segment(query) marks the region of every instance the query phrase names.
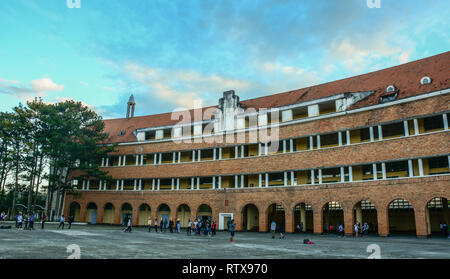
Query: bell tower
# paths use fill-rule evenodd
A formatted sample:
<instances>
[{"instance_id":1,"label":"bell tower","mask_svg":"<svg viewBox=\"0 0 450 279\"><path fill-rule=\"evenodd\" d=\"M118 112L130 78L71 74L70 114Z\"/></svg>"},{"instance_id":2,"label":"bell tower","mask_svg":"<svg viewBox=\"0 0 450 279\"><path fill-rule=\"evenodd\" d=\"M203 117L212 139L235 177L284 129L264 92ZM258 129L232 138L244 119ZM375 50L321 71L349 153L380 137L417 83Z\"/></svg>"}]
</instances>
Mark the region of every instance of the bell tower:
<instances>
[{"instance_id":1,"label":"bell tower","mask_svg":"<svg viewBox=\"0 0 450 279\"><path fill-rule=\"evenodd\" d=\"M134 96L132 95L131 95L127 103L127 111L126 118L132 118L134 117L135 107L136 102L135 104Z\"/></svg>"}]
</instances>

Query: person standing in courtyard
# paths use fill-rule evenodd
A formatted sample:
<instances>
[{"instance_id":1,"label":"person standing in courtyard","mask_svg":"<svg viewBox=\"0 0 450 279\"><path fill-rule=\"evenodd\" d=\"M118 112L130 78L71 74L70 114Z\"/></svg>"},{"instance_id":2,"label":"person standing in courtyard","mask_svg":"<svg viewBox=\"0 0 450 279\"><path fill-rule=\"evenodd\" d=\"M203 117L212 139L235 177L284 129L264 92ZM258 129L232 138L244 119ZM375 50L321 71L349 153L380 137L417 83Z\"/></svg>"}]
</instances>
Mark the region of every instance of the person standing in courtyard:
<instances>
[{"instance_id":1,"label":"person standing in courtyard","mask_svg":"<svg viewBox=\"0 0 450 279\"><path fill-rule=\"evenodd\" d=\"M280 236L279 239L284 239L285 229L285 221L283 220L280 225L279 232L280 232Z\"/></svg>"},{"instance_id":2,"label":"person standing in courtyard","mask_svg":"<svg viewBox=\"0 0 450 279\"><path fill-rule=\"evenodd\" d=\"M271 235L272 239L276 238L275 237L276 226L276 222L273 220L270 227Z\"/></svg>"},{"instance_id":3,"label":"person standing in courtyard","mask_svg":"<svg viewBox=\"0 0 450 279\"><path fill-rule=\"evenodd\" d=\"M359 228L359 224L357 221L354 226L355 238L358 238Z\"/></svg>"},{"instance_id":4,"label":"person standing in courtyard","mask_svg":"<svg viewBox=\"0 0 450 279\"><path fill-rule=\"evenodd\" d=\"M230 223L230 229L229 227L231 237L230 238L230 242L234 242L235 226L233 218Z\"/></svg>"},{"instance_id":5,"label":"person standing in courtyard","mask_svg":"<svg viewBox=\"0 0 450 279\"><path fill-rule=\"evenodd\" d=\"M196 221L195 219L193 224L194 226L194 235L197 235L198 225L197 219Z\"/></svg>"},{"instance_id":6,"label":"person standing in courtyard","mask_svg":"<svg viewBox=\"0 0 450 279\"><path fill-rule=\"evenodd\" d=\"M60 229L62 225L62 229L64 229L65 218L63 213L60 218L60 222L58 228L56 229Z\"/></svg>"},{"instance_id":7,"label":"person standing in courtyard","mask_svg":"<svg viewBox=\"0 0 450 279\"><path fill-rule=\"evenodd\" d=\"M192 223L190 219L188 220L187 229L187 235L191 235L191 229Z\"/></svg>"},{"instance_id":8,"label":"person standing in courtyard","mask_svg":"<svg viewBox=\"0 0 450 279\"><path fill-rule=\"evenodd\" d=\"M44 229L44 225L46 221L46 215L47 214L43 213L41 219L41 229L43 230Z\"/></svg>"},{"instance_id":9,"label":"person standing in courtyard","mask_svg":"<svg viewBox=\"0 0 450 279\"><path fill-rule=\"evenodd\" d=\"M152 222L151 216L150 218L149 216L147 224L148 226L148 232L151 232Z\"/></svg>"},{"instance_id":10,"label":"person standing in courtyard","mask_svg":"<svg viewBox=\"0 0 450 279\"><path fill-rule=\"evenodd\" d=\"M211 227L212 232L212 236L215 236L216 234L216 223L217 222L213 221Z\"/></svg>"},{"instance_id":11,"label":"person standing in courtyard","mask_svg":"<svg viewBox=\"0 0 450 279\"><path fill-rule=\"evenodd\" d=\"M131 217L128 217L127 224L127 226L124 232L128 232L127 231L131 233L132 229L132 221Z\"/></svg>"},{"instance_id":12,"label":"person standing in courtyard","mask_svg":"<svg viewBox=\"0 0 450 279\"><path fill-rule=\"evenodd\" d=\"M367 238L369 230L369 226L367 222L365 222L363 226L363 232L364 236L366 236Z\"/></svg>"},{"instance_id":13,"label":"person standing in courtyard","mask_svg":"<svg viewBox=\"0 0 450 279\"><path fill-rule=\"evenodd\" d=\"M154 223L154 227L156 234L158 231L158 222L157 218L155 218Z\"/></svg>"},{"instance_id":14,"label":"person standing in courtyard","mask_svg":"<svg viewBox=\"0 0 450 279\"><path fill-rule=\"evenodd\" d=\"M177 219L176 226L177 229L177 233L180 233L181 229L181 223L179 219Z\"/></svg>"},{"instance_id":15,"label":"person standing in courtyard","mask_svg":"<svg viewBox=\"0 0 450 279\"><path fill-rule=\"evenodd\" d=\"M173 227L174 223L172 219L170 219L169 224L169 229L170 233L173 233Z\"/></svg>"},{"instance_id":16,"label":"person standing in courtyard","mask_svg":"<svg viewBox=\"0 0 450 279\"><path fill-rule=\"evenodd\" d=\"M164 227L164 222L162 217L161 216L160 227L160 233L163 233Z\"/></svg>"},{"instance_id":17,"label":"person standing in courtyard","mask_svg":"<svg viewBox=\"0 0 450 279\"><path fill-rule=\"evenodd\" d=\"M74 216L72 215L68 217L68 226L69 224L68 229L71 229L72 222L74 221Z\"/></svg>"},{"instance_id":18,"label":"person standing in courtyard","mask_svg":"<svg viewBox=\"0 0 450 279\"><path fill-rule=\"evenodd\" d=\"M29 219L29 230L34 230L35 215L34 212L31 212Z\"/></svg>"},{"instance_id":19,"label":"person standing in courtyard","mask_svg":"<svg viewBox=\"0 0 450 279\"><path fill-rule=\"evenodd\" d=\"M22 225L23 217L21 212L20 211L16 218L17 222L17 226L16 226L18 230L22 230Z\"/></svg>"}]
</instances>

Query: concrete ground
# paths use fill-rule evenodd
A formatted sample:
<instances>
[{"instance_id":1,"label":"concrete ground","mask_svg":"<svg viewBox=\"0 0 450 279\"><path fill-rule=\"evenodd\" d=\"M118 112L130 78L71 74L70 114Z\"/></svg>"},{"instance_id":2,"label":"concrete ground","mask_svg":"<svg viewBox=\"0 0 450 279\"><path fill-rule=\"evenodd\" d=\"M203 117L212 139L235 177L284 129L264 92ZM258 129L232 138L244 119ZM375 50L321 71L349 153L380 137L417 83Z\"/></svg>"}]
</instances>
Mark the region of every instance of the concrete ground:
<instances>
[{"instance_id":1,"label":"concrete ground","mask_svg":"<svg viewBox=\"0 0 450 279\"><path fill-rule=\"evenodd\" d=\"M67 245L75 244L80 247L80 255L81 259L96 258L106 259L155 258L159 259L165 258L194 259L198 258L257 259L301 258L314 259L318 258L339 259L366 259L370 256L379 255L382 259L427 258L450 258L450 239L439 237L420 239L413 236L395 236L385 237L371 236L364 238L345 237L340 238L335 235L287 234L285 239L272 239L268 233L236 232L234 244L229 242L229 233L219 231L215 237L197 236L187 236L184 230L181 234L173 233L161 233L149 232L144 228L133 228L132 233L124 233L122 227L114 226L90 225L73 225L71 230L67 230L67 223L64 230L57 230L57 224L46 224L45 230L40 229L39 223L34 231L10 229L0 229L0 259L66 259L71 253L67 252ZM305 237L316 243L308 245L302 244ZM376 244L379 248L372 248L371 244Z\"/></svg>"}]
</instances>

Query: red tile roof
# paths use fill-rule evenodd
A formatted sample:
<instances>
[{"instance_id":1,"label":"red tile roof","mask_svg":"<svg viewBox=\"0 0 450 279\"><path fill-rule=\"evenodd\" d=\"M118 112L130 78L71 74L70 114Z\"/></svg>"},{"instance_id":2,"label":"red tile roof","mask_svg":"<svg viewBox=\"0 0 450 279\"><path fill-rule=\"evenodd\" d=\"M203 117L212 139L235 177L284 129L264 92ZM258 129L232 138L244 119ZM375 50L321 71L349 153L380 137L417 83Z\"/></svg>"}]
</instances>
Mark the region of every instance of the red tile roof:
<instances>
[{"instance_id":1,"label":"red tile roof","mask_svg":"<svg viewBox=\"0 0 450 279\"><path fill-rule=\"evenodd\" d=\"M375 93L355 104L350 109L358 108L378 104L379 98L386 90L387 86L394 85L399 93L397 99L404 98L444 89L449 88L450 80L450 51L444 53L382 70L309 87L262 97L241 101L241 105L245 108L253 108L257 109L279 107L322 98L331 96L347 92L354 92L375 91ZM124 118L105 120L105 132L109 133L109 137L108 142L113 143L137 141L132 132L137 129L170 125L178 123L179 119L171 120L171 112L160 114L136 117L129 119ZM429 76L432 80L432 83L427 85L420 85L420 79L425 76ZM204 107L203 111L209 108L215 108L218 106ZM120 131L125 131L125 135L119 136ZM194 111L190 110L192 120Z\"/></svg>"}]
</instances>

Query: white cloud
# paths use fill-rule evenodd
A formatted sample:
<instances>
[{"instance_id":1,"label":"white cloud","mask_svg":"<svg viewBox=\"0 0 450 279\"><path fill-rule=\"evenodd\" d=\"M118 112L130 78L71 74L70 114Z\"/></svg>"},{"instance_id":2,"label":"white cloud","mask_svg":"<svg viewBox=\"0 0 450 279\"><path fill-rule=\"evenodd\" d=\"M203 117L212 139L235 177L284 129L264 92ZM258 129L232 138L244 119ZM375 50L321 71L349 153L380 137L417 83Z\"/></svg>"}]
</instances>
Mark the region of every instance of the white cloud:
<instances>
[{"instance_id":1,"label":"white cloud","mask_svg":"<svg viewBox=\"0 0 450 279\"><path fill-rule=\"evenodd\" d=\"M39 96L44 96L47 90L48 91L63 91L64 89L64 85L59 85L52 81L51 78L41 78L43 79L34 80L31 82L32 88L34 92L38 93Z\"/></svg>"},{"instance_id":2,"label":"white cloud","mask_svg":"<svg viewBox=\"0 0 450 279\"><path fill-rule=\"evenodd\" d=\"M200 100L206 104L217 103L217 99L209 100L208 93L215 92L220 92L232 89L239 91L249 90L251 84L246 81L222 76L217 74L206 74L191 70L167 69L160 69L142 66L136 63L129 63L123 66L123 71L135 81L146 88L147 93L159 99L177 106L182 107L190 108L194 107L194 100Z\"/></svg>"}]
</instances>

